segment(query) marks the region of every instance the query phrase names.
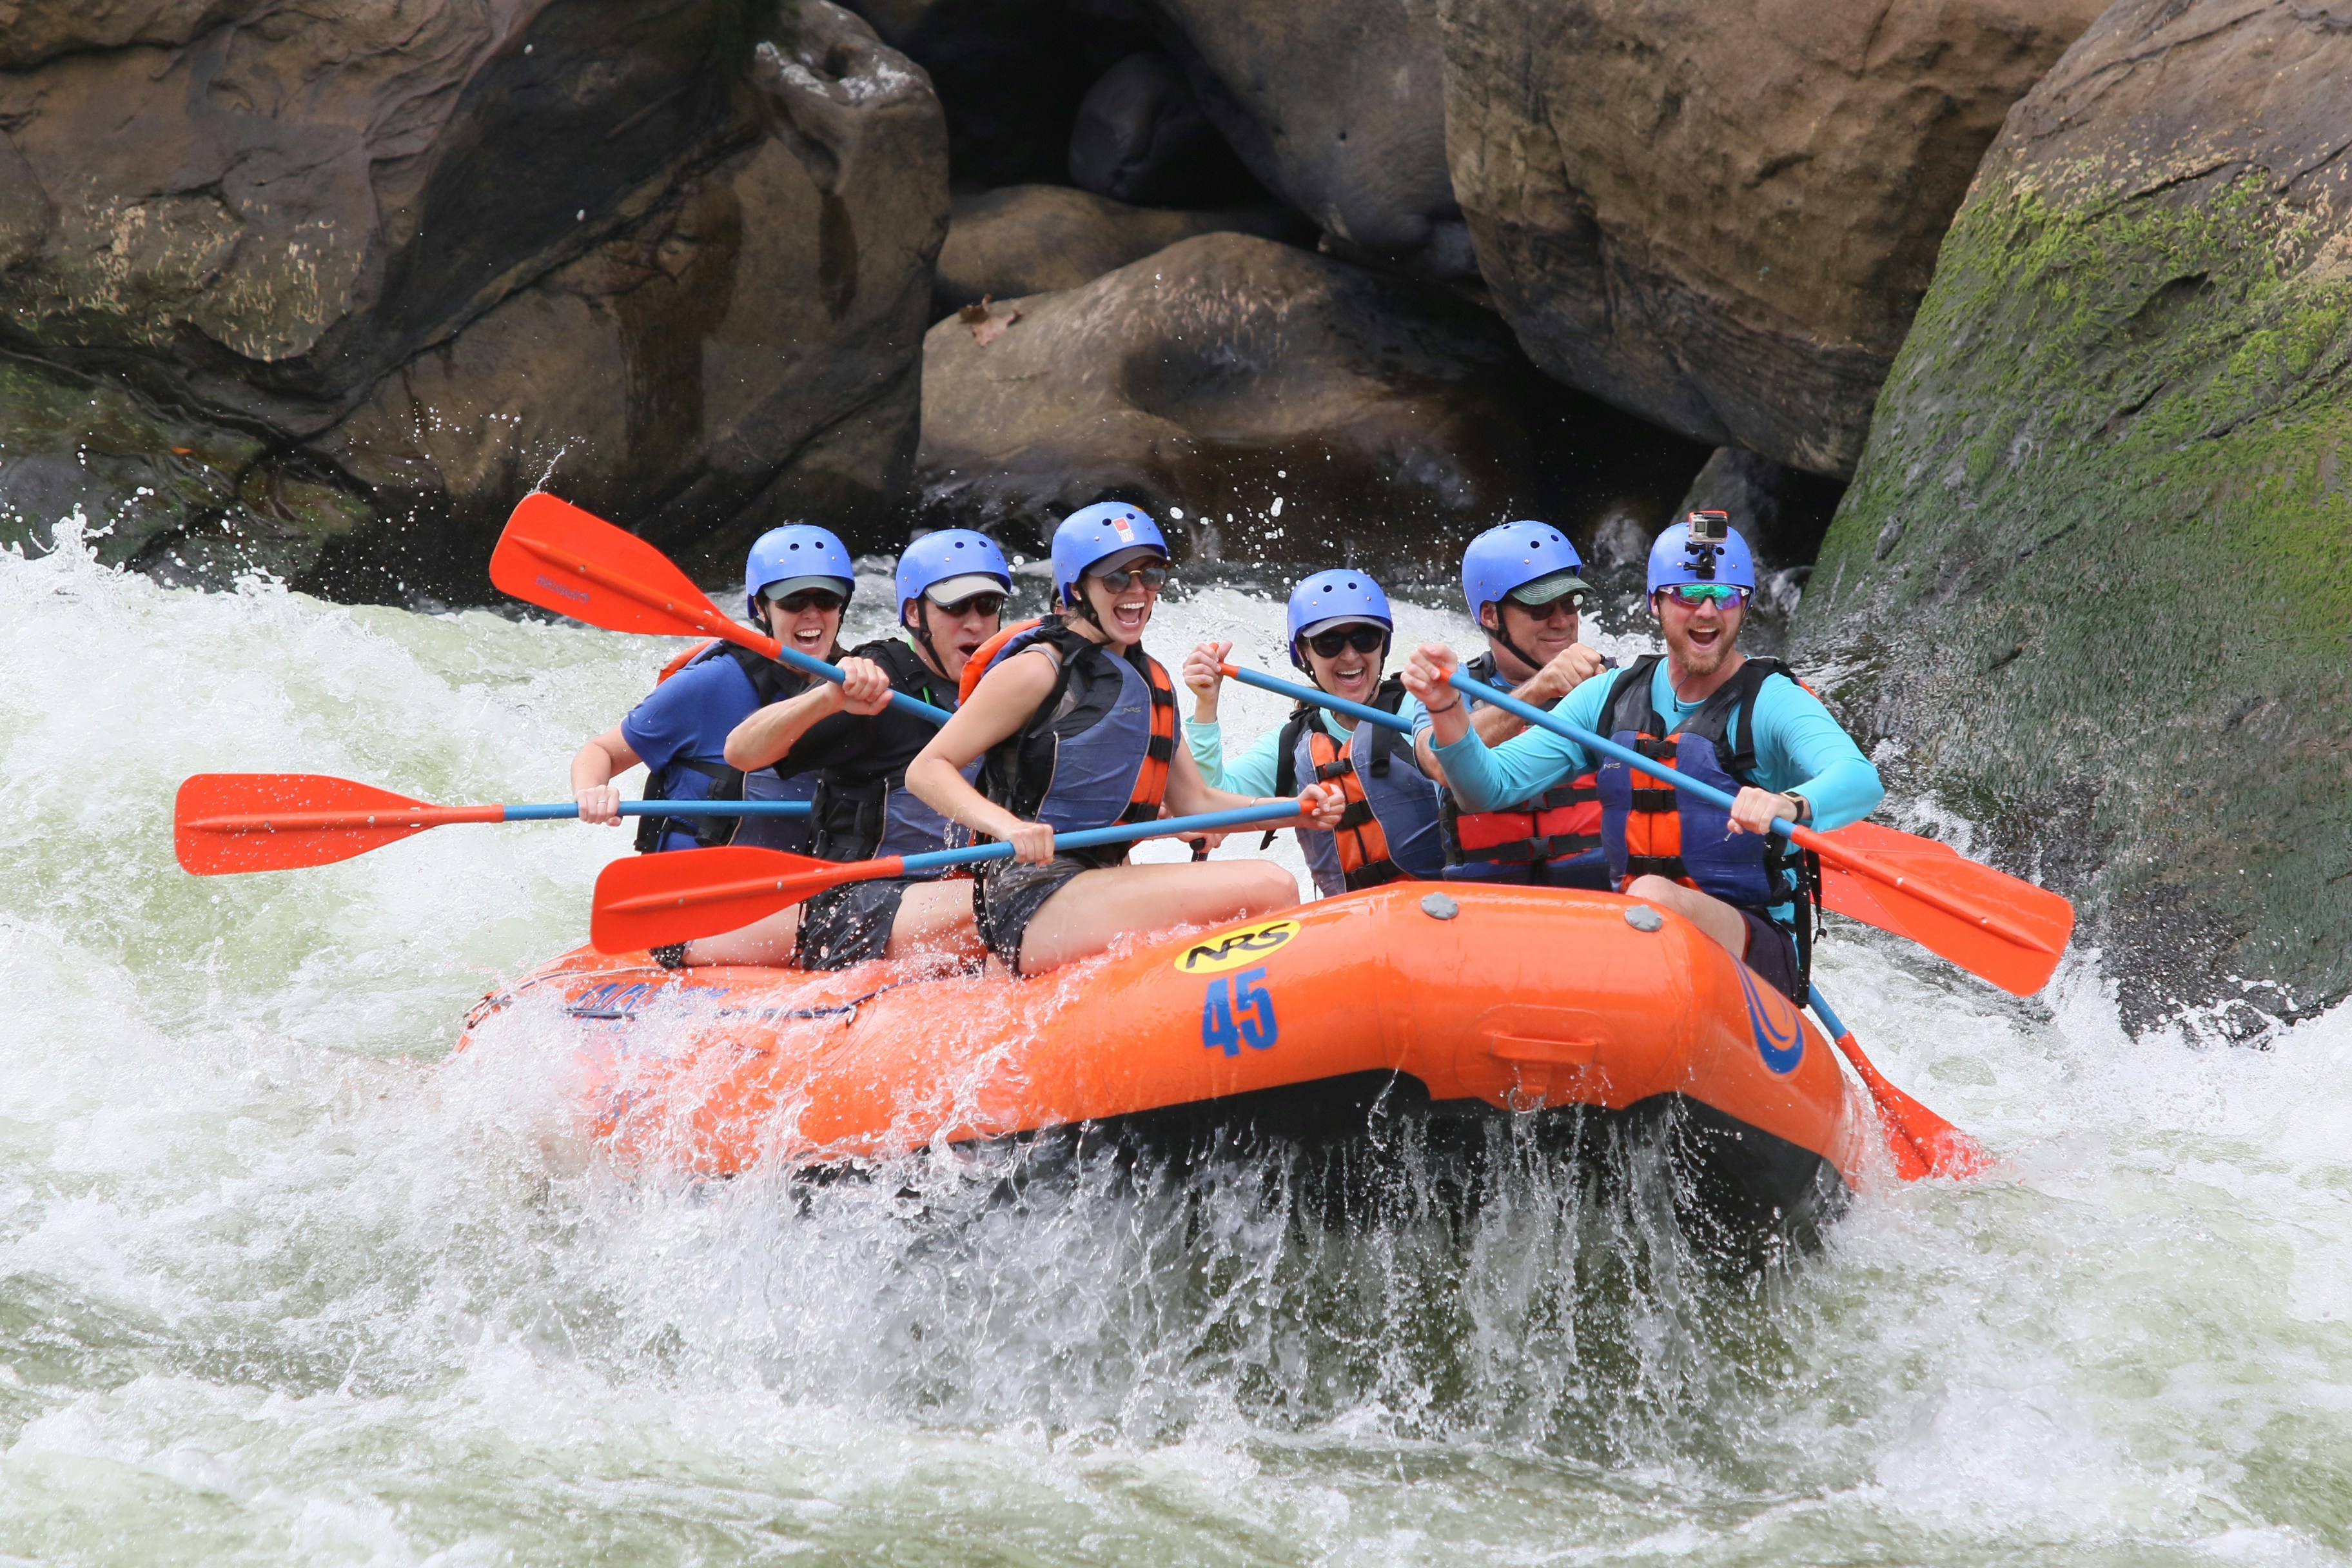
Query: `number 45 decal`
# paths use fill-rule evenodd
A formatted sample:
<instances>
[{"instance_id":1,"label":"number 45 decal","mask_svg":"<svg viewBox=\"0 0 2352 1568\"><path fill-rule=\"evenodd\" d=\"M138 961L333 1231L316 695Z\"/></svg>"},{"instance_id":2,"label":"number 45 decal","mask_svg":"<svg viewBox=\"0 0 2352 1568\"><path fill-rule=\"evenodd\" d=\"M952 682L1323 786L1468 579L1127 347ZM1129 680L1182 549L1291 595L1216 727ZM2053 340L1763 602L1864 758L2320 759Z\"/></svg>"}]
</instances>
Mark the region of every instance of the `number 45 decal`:
<instances>
[{"instance_id":1,"label":"number 45 decal","mask_svg":"<svg viewBox=\"0 0 2352 1568\"><path fill-rule=\"evenodd\" d=\"M1263 984L1267 968L1256 966L1209 982L1201 1023L1204 1048L1223 1050L1227 1057L1237 1057L1244 1042L1255 1049L1270 1049L1276 1042L1278 1031L1273 999Z\"/></svg>"}]
</instances>

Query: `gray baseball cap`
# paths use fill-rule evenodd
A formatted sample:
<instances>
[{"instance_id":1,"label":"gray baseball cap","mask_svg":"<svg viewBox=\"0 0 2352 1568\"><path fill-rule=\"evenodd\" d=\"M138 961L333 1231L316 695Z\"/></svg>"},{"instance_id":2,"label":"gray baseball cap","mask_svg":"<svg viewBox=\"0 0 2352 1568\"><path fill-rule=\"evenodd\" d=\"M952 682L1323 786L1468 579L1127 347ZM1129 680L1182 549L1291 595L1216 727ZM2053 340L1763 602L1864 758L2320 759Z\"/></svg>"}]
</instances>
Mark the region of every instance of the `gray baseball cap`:
<instances>
[{"instance_id":1,"label":"gray baseball cap","mask_svg":"<svg viewBox=\"0 0 2352 1568\"><path fill-rule=\"evenodd\" d=\"M1534 580L1511 590L1507 596L1509 600L1528 607L1538 607L1549 605L1569 595L1590 592L1588 584L1572 572L1561 571Z\"/></svg>"}]
</instances>

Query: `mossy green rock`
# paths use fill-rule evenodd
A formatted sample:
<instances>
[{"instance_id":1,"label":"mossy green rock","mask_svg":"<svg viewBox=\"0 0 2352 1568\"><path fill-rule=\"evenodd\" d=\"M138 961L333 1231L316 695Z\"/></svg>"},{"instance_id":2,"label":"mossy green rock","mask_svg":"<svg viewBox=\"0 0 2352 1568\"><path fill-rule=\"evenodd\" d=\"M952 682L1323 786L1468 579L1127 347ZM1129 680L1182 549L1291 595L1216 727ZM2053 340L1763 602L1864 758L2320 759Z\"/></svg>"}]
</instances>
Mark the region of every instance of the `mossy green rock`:
<instances>
[{"instance_id":1,"label":"mossy green rock","mask_svg":"<svg viewBox=\"0 0 2352 1568\"><path fill-rule=\"evenodd\" d=\"M2352 68L2352 5L2126 0L2109 10L2008 118L1943 246L1933 285L1881 396L1864 457L1826 542L1795 630L1795 648L1860 729L1898 743L1881 755L1893 776L1990 828L1996 858L2076 897L2136 1028L2184 1015L2242 1037L2352 990L2352 170L2346 167L2341 87Z\"/></svg>"}]
</instances>

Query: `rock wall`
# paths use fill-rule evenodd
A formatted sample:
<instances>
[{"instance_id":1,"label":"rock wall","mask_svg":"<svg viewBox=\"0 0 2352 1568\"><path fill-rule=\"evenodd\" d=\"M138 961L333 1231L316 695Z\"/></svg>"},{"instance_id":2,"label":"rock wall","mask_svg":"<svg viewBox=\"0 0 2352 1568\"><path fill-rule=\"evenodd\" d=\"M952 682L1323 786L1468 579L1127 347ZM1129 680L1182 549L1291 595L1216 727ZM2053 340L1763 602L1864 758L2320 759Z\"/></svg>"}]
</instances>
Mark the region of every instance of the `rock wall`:
<instances>
[{"instance_id":1,"label":"rock wall","mask_svg":"<svg viewBox=\"0 0 2352 1568\"><path fill-rule=\"evenodd\" d=\"M61 465L98 465L121 502L112 550L154 565L261 563L346 593L392 595L468 585L503 509L551 466L631 522L679 537L753 523L808 493L869 514L903 478L915 437L917 351L947 204L939 108L920 73L824 0L795 0L764 18L749 0L437 0L305 12L260 2L86 7L30 0L16 9L0 66L0 343L16 396L0 415L0 507L39 527ZM776 45L754 69L755 31Z\"/></svg>"},{"instance_id":2,"label":"rock wall","mask_svg":"<svg viewBox=\"0 0 2352 1568\"><path fill-rule=\"evenodd\" d=\"M1861 452L1874 399L1930 278L1938 240L2007 109L2102 9L2103 0L1441 0L1445 133L1452 179L1487 286L1529 355L1549 373L1689 437L1822 474L1848 475Z\"/></svg>"},{"instance_id":3,"label":"rock wall","mask_svg":"<svg viewBox=\"0 0 2352 1568\"><path fill-rule=\"evenodd\" d=\"M1895 746L1895 772L1990 828L2006 860L2081 897L2136 1026L2189 1014L2240 1036L2343 994L2352 984L2352 187L2341 109L2352 73L2352 11L2340 4L2273 5L2252 0L2120 0L2012 111L1943 246L1936 279L1883 395L1859 471L1828 538L1795 628L1800 652L1852 714Z\"/></svg>"},{"instance_id":4,"label":"rock wall","mask_svg":"<svg viewBox=\"0 0 2352 1568\"><path fill-rule=\"evenodd\" d=\"M1538 487L1543 385L1491 316L1441 293L1255 237L1216 233L1188 239L1070 291L1000 303L987 319L941 321L926 340L921 473L927 521L989 528L1019 542L1048 532L1058 515L1110 494L1186 517L1203 553L1251 560L1270 538L1297 534L1326 553L1456 531L1527 505Z\"/></svg>"}]
</instances>

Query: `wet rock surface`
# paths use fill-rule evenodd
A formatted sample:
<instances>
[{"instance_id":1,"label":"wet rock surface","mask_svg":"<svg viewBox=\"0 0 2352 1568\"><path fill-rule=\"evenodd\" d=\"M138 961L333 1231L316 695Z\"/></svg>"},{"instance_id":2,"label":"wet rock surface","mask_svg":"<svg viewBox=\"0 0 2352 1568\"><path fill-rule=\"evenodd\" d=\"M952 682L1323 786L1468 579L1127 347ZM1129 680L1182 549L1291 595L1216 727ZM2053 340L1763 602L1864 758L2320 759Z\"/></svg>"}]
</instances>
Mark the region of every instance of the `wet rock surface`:
<instances>
[{"instance_id":1,"label":"wet rock surface","mask_svg":"<svg viewBox=\"0 0 2352 1568\"><path fill-rule=\"evenodd\" d=\"M2352 468L2352 181L2337 109L2352 57L2345 8L2212 0L2125 0L2107 13L2012 114L1958 216L1800 613L1796 647L1850 717L1890 746L1890 772L1992 829L2000 858L2078 897L2137 1027L2180 1016L2242 1037L2352 989L2352 573L2345 570Z\"/></svg>"},{"instance_id":2,"label":"wet rock surface","mask_svg":"<svg viewBox=\"0 0 2352 1568\"><path fill-rule=\"evenodd\" d=\"M563 471L652 529L718 530L801 467L878 494L911 447L915 356L946 199L937 108L920 74L823 0L788 5L775 26L783 64L756 80L749 6L702 0L624 6L593 0L518 0L480 7L420 4L314 14L260 5L20 8L0 76L0 301L16 374L45 389L36 416L0 416L0 491L35 503L42 471L127 445L149 470L109 550L150 564L238 559L362 597L472 586L496 519L560 449ZM751 195L753 237L783 245L805 229L804 268L752 278L726 208ZM803 393L812 360L816 352L860 391ZM78 424L53 391L84 382L101 393ZM770 411L735 432L709 421L738 403ZM755 299L763 290L813 300L800 319ZM121 434L139 423L185 436L162 447ZM558 392L563 414L521 395L526 384Z\"/></svg>"},{"instance_id":3,"label":"wet rock surface","mask_svg":"<svg viewBox=\"0 0 2352 1568\"><path fill-rule=\"evenodd\" d=\"M1445 133L1453 180L1485 279L1530 357L1550 374L1702 442L1740 447L1793 468L1847 474L1861 453L1874 400L1932 272L1938 239L2006 110L2103 7L2101 0L1581 0L1553 5L1442 0Z\"/></svg>"},{"instance_id":4,"label":"wet rock surface","mask_svg":"<svg viewBox=\"0 0 2352 1568\"><path fill-rule=\"evenodd\" d=\"M932 311L934 321L991 296L1001 300L1070 289L1186 238L1211 232L1237 232L1292 240L1312 239L1313 229L1280 208L1195 212L1136 207L1066 186L1022 185L955 199L947 237L938 258Z\"/></svg>"},{"instance_id":5,"label":"wet rock surface","mask_svg":"<svg viewBox=\"0 0 2352 1568\"><path fill-rule=\"evenodd\" d=\"M1187 240L1070 291L999 303L992 342L960 318L940 321L926 338L921 478L926 521L985 527L1017 541L1046 531L1059 514L1108 495L1136 500L1172 518L1180 508L1202 553L1216 556L1243 533L1304 533L1328 554L1370 534L1427 539L1531 503L1545 486L1538 443L1547 391L1493 317L1439 292L1256 237L1216 233Z\"/></svg>"}]
</instances>

